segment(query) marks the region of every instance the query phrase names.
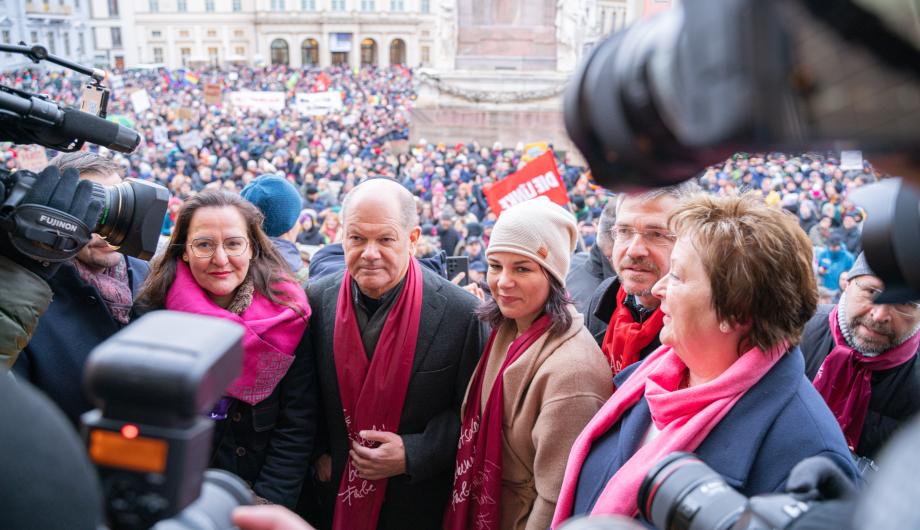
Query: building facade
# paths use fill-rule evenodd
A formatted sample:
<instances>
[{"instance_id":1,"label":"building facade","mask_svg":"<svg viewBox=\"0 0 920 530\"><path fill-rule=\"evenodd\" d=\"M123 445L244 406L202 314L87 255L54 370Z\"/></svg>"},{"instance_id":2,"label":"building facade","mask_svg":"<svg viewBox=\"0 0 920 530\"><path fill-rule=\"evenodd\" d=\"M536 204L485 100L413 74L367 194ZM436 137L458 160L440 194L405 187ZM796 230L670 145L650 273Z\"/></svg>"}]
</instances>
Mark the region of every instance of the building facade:
<instances>
[{"instance_id":1,"label":"building facade","mask_svg":"<svg viewBox=\"0 0 920 530\"><path fill-rule=\"evenodd\" d=\"M28 45L39 44L45 46L50 53L80 64L91 65L93 57L92 36L89 0L0 0L0 43L15 45L23 42ZM0 53L0 67L5 70L24 67L34 63L20 54ZM43 63L45 68L52 69L61 68L48 63Z\"/></svg>"},{"instance_id":2,"label":"building facade","mask_svg":"<svg viewBox=\"0 0 920 530\"><path fill-rule=\"evenodd\" d=\"M435 53L435 18L436 0L136 0L133 7L134 26L138 63L162 63L170 67L240 64L285 64L293 67L341 65L356 67L363 65L387 66L393 64L416 66L434 63Z\"/></svg>"},{"instance_id":3,"label":"building facade","mask_svg":"<svg viewBox=\"0 0 920 530\"><path fill-rule=\"evenodd\" d=\"M134 7L141 0L88 0L90 4L91 23L93 30L93 42L95 62L97 66L105 68L124 68L139 63L139 58L134 21Z\"/></svg>"}]
</instances>

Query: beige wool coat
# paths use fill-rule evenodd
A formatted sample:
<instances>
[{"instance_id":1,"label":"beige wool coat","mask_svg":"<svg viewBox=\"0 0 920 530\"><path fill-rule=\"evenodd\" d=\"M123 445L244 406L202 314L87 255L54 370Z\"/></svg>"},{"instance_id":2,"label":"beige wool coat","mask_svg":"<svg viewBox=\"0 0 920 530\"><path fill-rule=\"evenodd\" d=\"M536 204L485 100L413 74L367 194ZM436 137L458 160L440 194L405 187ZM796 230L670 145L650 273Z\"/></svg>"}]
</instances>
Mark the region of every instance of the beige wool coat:
<instances>
[{"instance_id":1,"label":"beige wool coat","mask_svg":"<svg viewBox=\"0 0 920 530\"><path fill-rule=\"evenodd\" d=\"M545 530L550 525L559 493L570 448L584 427L611 395L613 388L609 365L594 339L584 326L583 317L570 306L573 321L568 330L552 338L545 333L506 370L503 381L503 437L501 526L502 530ZM486 368L481 402L484 407L516 331L513 322L506 322L498 332ZM465 411L469 397L469 386L463 407Z\"/></svg>"}]
</instances>

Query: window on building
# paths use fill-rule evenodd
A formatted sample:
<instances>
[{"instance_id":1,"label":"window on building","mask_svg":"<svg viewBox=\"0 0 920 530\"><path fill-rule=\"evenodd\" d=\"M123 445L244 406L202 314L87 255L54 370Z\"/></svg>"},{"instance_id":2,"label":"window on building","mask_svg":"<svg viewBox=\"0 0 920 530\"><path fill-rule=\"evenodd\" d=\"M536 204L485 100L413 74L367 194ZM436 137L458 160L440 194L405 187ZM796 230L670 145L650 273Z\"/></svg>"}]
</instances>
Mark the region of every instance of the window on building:
<instances>
[{"instance_id":1,"label":"window on building","mask_svg":"<svg viewBox=\"0 0 920 530\"><path fill-rule=\"evenodd\" d=\"M158 63L164 63L164 57L163 48L159 47L155 47L153 50L153 62Z\"/></svg>"},{"instance_id":2,"label":"window on building","mask_svg":"<svg viewBox=\"0 0 920 530\"><path fill-rule=\"evenodd\" d=\"M239 38L243 38L244 36L244 30L240 29L236 29L235 31L234 29L234 37Z\"/></svg>"},{"instance_id":3,"label":"window on building","mask_svg":"<svg viewBox=\"0 0 920 530\"><path fill-rule=\"evenodd\" d=\"M177 0L177 10L180 12L187 12L188 9L187 0Z\"/></svg>"},{"instance_id":4,"label":"window on building","mask_svg":"<svg viewBox=\"0 0 920 530\"><path fill-rule=\"evenodd\" d=\"M83 32L79 32L81 33L78 33L78 55L82 56L85 52L85 35Z\"/></svg>"},{"instance_id":5,"label":"window on building","mask_svg":"<svg viewBox=\"0 0 920 530\"><path fill-rule=\"evenodd\" d=\"M219 66L219 52L217 47L208 47L208 53L209 63L214 66Z\"/></svg>"},{"instance_id":6,"label":"window on building","mask_svg":"<svg viewBox=\"0 0 920 530\"><path fill-rule=\"evenodd\" d=\"M430 0L420 0L420 9L421 13L430 13Z\"/></svg>"},{"instance_id":7,"label":"window on building","mask_svg":"<svg viewBox=\"0 0 920 530\"><path fill-rule=\"evenodd\" d=\"M8 45L11 44L11 32L8 30L3 30L2 33L2 39L3 43ZM13 55L11 53L7 52L5 55L9 57L9 56Z\"/></svg>"},{"instance_id":8,"label":"window on building","mask_svg":"<svg viewBox=\"0 0 920 530\"><path fill-rule=\"evenodd\" d=\"M74 0L74 4L75 8L79 9L80 7L80 0Z\"/></svg>"},{"instance_id":9,"label":"window on building","mask_svg":"<svg viewBox=\"0 0 920 530\"><path fill-rule=\"evenodd\" d=\"M122 48L122 41L121 28L117 27L110 28L111 32L111 40L113 48Z\"/></svg>"},{"instance_id":10,"label":"window on building","mask_svg":"<svg viewBox=\"0 0 920 530\"><path fill-rule=\"evenodd\" d=\"M390 65L404 65L406 62L406 43L401 39L394 39L390 45Z\"/></svg>"},{"instance_id":11,"label":"window on building","mask_svg":"<svg viewBox=\"0 0 920 530\"><path fill-rule=\"evenodd\" d=\"M421 62L426 65L430 64L430 47L428 46L422 46L421 49Z\"/></svg>"},{"instance_id":12,"label":"window on building","mask_svg":"<svg viewBox=\"0 0 920 530\"><path fill-rule=\"evenodd\" d=\"M180 30L179 33L180 38L189 38L190 34L189 30Z\"/></svg>"},{"instance_id":13,"label":"window on building","mask_svg":"<svg viewBox=\"0 0 920 530\"><path fill-rule=\"evenodd\" d=\"M283 0L271 0L271 10L276 11L284 11L285 9L285 1Z\"/></svg>"},{"instance_id":14,"label":"window on building","mask_svg":"<svg viewBox=\"0 0 920 530\"><path fill-rule=\"evenodd\" d=\"M399 12L404 11L404 0L391 0L390 3L390 10L395 12Z\"/></svg>"},{"instance_id":15,"label":"window on building","mask_svg":"<svg viewBox=\"0 0 920 530\"><path fill-rule=\"evenodd\" d=\"M215 29L208 29L207 32L207 37L210 38L216 38L217 36L217 30Z\"/></svg>"},{"instance_id":16,"label":"window on building","mask_svg":"<svg viewBox=\"0 0 920 530\"><path fill-rule=\"evenodd\" d=\"M287 42L283 39L276 39L270 44L271 54L271 65L289 65L289 47Z\"/></svg>"},{"instance_id":17,"label":"window on building","mask_svg":"<svg viewBox=\"0 0 920 530\"><path fill-rule=\"evenodd\" d=\"M376 66L377 62L377 44L373 39L367 38L361 42L361 66Z\"/></svg>"},{"instance_id":18,"label":"window on building","mask_svg":"<svg viewBox=\"0 0 920 530\"><path fill-rule=\"evenodd\" d=\"M38 33L37 31L31 31L30 35L31 43L33 44L37 44L39 40Z\"/></svg>"},{"instance_id":19,"label":"window on building","mask_svg":"<svg viewBox=\"0 0 920 530\"><path fill-rule=\"evenodd\" d=\"M159 0L149 0L149 11L153 13L159 12Z\"/></svg>"},{"instance_id":20,"label":"window on building","mask_svg":"<svg viewBox=\"0 0 920 530\"><path fill-rule=\"evenodd\" d=\"M214 0L206 0L205 3L205 11L208 12L214 12L215 10L215 4Z\"/></svg>"},{"instance_id":21,"label":"window on building","mask_svg":"<svg viewBox=\"0 0 920 530\"><path fill-rule=\"evenodd\" d=\"M331 7L333 11L345 11L346 9L346 4L345 0L332 0L331 3Z\"/></svg>"},{"instance_id":22,"label":"window on building","mask_svg":"<svg viewBox=\"0 0 920 530\"><path fill-rule=\"evenodd\" d=\"M155 39L159 39L162 38L162 31L160 30L152 30L151 33L151 38Z\"/></svg>"},{"instance_id":23,"label":"window on building","mask_svg":"<svg viewBox=\"0 0 920 530\"><path fill-rule=\"evenodd\" d=\"M239 57L245 57L246 53L246 48L242 46L238 46L234 48L234 53Z\"/></svg>"},{"instance_id":24,"label":"window on building","mask_svg":"<svg viewBox=\"0 0 920 530\"><path fill-rule=\"evenodd\" d=\"M62 34L62 38L64 49L64 53L65 57L69 57L71 54L70 35L66 32Z\"/></svg>"},{"instance_id":25,"label":"window on building","mask_svg":"<svg viewBox=\"0 0 920 530\"><path fill-rule=\"evenodd\" d=\"M361 10L364 11L374 11L375 9L375 1L373 0L361 0Z\"/></svg>"},{"instance_id":26,"label":"window on building","mask_svg":"<svg viewBox=\"0 0 920 530\"><path fill-rule=\"evenodd\" d=\"M301 0L300 5L301 3L301 10L308 11L312 11L316 10L316 4L315 0Z\"/></svg>"},{"instance_id":27,"label":"window on building","mask_svg":"<svg viewBox=\"0 0 920 530\"><path fill-rule=\"evenodd\" d=\"M317 66L319 62L319 45L317 39L309 38L303 41L301 50L302 52L302 66Z\"/></svg>"},{"instance_id":28,"label":"window on building","mask_svg":"<svg viewBox=\"0 0 920 530\"><path fill-rule=\"evenodd\" d=\"M56 54L56 48L55 44L54 33L52 32L48 32L47 34L48 50L51 54Z\"/></svg>"},{"instance_id":29,"label":"window on building","mask_svg":"<svg viewBox=\"0 0 920 530\"><path fill-rule=\"evenodd\" d=\"M119 14L119 9L118 0L108 0L108 11L110 17L117 17Z\"/></svg>"},{"instance_id":30,"label":"window on building","mask_svg":"<svg viewBox=\"0 0 920 530\"><path fill-rule=\"evenodd\" d=\"M190 59L191 53L191 49L187 47L180 48L180 54L181 62L182 66L186 66Z\"/></svg>"},{"instance_id":31,"label":"window on building","mask_svg":"<svg viewBox=\"0 0 920 530\"><path fill-rule=\"evenodd\" d=\"M240 0L233 0L232 5L232 10L235 12L240 12L242 9L242 1Z\"/></svg>"}]
</instances>

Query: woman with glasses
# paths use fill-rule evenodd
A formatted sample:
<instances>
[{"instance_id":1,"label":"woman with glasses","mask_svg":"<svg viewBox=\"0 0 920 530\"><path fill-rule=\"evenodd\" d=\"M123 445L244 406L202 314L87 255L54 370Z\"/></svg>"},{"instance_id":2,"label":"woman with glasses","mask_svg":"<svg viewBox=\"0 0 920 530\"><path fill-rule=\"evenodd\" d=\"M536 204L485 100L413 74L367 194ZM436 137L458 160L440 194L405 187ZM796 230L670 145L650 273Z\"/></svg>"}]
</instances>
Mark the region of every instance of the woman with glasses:
<instances>
[{"instance_id":1,"label":"woman with glasses","mask_svg":"<svg viewBox=\"0 0 920 530\"><path fill-rule=\"evenodd\" d=\"M300 343L307 325L310 309L304 292L287 273L288 269L261 228L263 216L255 206L236 195L220 191L206 191L186 199L179 211L167 250L153 264L138 300L143 309L165 309L199 314L231 320L245 328L243 366L240 374L210 413L216 424L211 466L228 470L246 480L261 502L295 507L312 448L315 426L316 399L312 360Z\"/></svg>"},{"instance_id":2,"label":"woman with glasses","mask_svg":"<svg viewBox=\"0 0 920 530\"><path fill-rule=\"evenodd\" d=\"M657 463L674 451L692 451L743 495L750 496L782 490L792 468L803 459L820 454L832 460L848 477L855 477L857 471L835 419L815 389L803 375L805 364L797 345L804 326L816 308L817 290L812 268L812 245L794 217L765 205L753 196L720 197L697 195L679 204L667 223L677 238L671 251L669 272L654 285L652 292L661 302L664 323L660 335L662 345L643 360L626 368L614 378L616 390L575 441L568 462L552 526L556 528L569 517L588 514L638 515L637 494L644 478Z\"/></svg>"},{"instance_id":3,"label":"woman with glasses","mask_svg":"<svg viewBox=\"0 0 920 530\"><path fill-rule=\"evenodd\" d=\"M860 254L848 275L848 279L838 304L820 307L804 329L802 348L806 361L806 373L830 407L843 431L851 450L861 457L872 459L903 422L920 412L920 363L917 358L920 347L920 307L917 302L882 303L878 300L885 286L881 279L870 269L864 255Z\"/></svg>"}]
</instances>

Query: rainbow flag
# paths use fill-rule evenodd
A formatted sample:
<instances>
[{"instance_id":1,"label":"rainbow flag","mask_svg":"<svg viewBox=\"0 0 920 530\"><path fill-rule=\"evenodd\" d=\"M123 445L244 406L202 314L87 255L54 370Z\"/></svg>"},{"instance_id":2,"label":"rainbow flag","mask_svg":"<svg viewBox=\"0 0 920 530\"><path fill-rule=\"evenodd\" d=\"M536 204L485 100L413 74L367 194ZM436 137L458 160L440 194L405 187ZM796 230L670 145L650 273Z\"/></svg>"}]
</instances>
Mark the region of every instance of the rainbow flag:
<instances>
[{"instance_id":1,"label":"rainbow flag","mask_svg":"<svg viewBox=\"0 0 920 530\"><path fill-rule=\"evenodd\" d=\"M198 84L199 80L199 76L190 71L186 71L184 75L184 77L185 81L191 84Z\"/></svg>"}]
</instances>

